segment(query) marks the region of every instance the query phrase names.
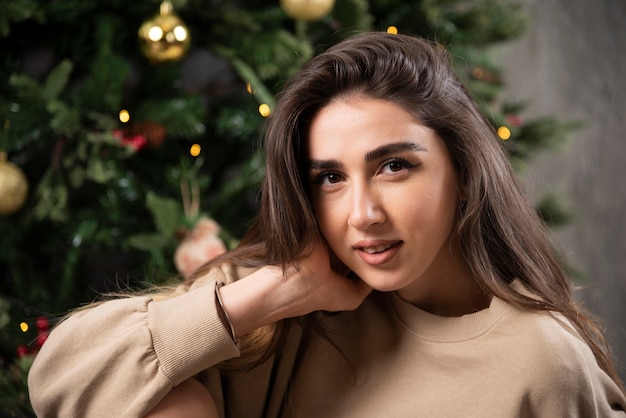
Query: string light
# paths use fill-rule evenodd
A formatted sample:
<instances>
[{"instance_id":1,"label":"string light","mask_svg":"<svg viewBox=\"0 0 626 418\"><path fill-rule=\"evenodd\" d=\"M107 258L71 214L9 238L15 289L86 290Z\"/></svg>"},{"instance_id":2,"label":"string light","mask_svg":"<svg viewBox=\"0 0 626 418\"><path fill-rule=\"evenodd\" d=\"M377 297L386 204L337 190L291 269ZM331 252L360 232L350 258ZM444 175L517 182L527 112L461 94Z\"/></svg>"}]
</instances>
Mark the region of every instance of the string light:
<instances>
[{"instance_id":1,"label":"string light","mask_svg":"<svg viewBox=\"0 0 626 418\"><path fill-rule=\"evenodd\" d=\"M29 325L25 322L21 322L20 324L20 328L22 331L23 332L27 332L29 328Z\"/></svg>"},{"instance_id":2,"label":"string light","mask_svg":"<svg viewBox=\"0 0 626 418\"><path fill-rule=\"evenodd\" d=\"M503 140L507 140L511 137L511 133L510 129L505 126L500 126L497 131L498 136Z\"/></svg>"},{"instance_id":3,"label":"string light","mask_svg":"<svg viewBox=\"0 0 626 418\"><path fill-rule=\"evenodd\" d=\"M201 147L200 145L196 143L191 146L189 152L193 157L197 157L200 153L201 151Z\"/></svg>"},{"instance_id":4,"label":"string light","mask_svg":"<svg viewBox=\"0 0 626 418\"><path fill-rule=\"evenodd\" d=\"M127 123L130 119L130 115L128 111L124 109L121 109L119 113L119 120L123 123Z\"/></svg>"},{"instance_id":5,"label":"string light","mask_svg":"<svg viewBox=\"0 0 626 418\"><path fill-rule=\"evenodd\" d=\"M387 29L387 33L392 34L398 34L398 30L396 26L389 26Z\"/></svg>"},{"instance_id":6,"label":"string light","mask_svg":"<svg viewBox=\"0 0 626 418\"><path fill-rule=\"evenodd\" d=\"M264 117L268 117L270 115L271 111L270 106L264 103L265 104L261 104L258 109L259 113Z\"/></svg>"}]
</instances>

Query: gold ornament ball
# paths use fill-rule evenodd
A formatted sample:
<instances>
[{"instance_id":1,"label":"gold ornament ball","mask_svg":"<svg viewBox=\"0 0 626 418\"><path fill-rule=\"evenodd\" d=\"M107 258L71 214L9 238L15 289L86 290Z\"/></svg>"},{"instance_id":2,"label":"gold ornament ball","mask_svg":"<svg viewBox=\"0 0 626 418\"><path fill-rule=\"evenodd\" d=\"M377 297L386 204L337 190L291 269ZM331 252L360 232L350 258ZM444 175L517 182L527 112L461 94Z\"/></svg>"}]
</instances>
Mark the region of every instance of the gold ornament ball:
<instances>
[{"instance_id":1,"label":"gold ornament ball","mask_svg":"<svg viewBox=\"0 0 626 418\"><path fill-rule=\"evenodd\" d=\"M335 0L280 0L280 5L286 14L292 18L297 20L314 21L321 19L331 11L335 4Z\"/></svg>"},{"instance_id":2,"label":"gold ornament ball","mask_svg":"<svg viewBox=\"0 0 626 418\"><path fill-rule=\"evenodd\" d=\"M0 152L0 215L9 215L20 209L26 199L28 190L28 184L25 174L14 164L7 161L7 156L5 152Z\"/></svg>"},{"instance_id":3,"label":"gold ornament ball","mask_svg":"<svg viewBox=\"0 0 626 418\"><path fill-rule=\"evenodd\" d=\"M142 49L144 53L150 60L155 62L174 61L181 59L189 49L190 42L190 38L187 26L184 23L174 12L170 2L164 1L161 5L160 13L144 22L139 29L139 37Z\"/></svg>"}]
</instances>

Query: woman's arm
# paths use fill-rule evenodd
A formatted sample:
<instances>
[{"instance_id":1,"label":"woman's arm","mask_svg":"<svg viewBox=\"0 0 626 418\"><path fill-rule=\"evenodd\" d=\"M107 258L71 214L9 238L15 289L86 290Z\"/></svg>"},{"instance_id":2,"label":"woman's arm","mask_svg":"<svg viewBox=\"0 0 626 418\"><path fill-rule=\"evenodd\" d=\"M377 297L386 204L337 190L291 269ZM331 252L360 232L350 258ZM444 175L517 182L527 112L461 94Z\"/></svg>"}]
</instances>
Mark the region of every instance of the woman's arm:
<instances>
[{"instance_id":1,"label":"woman's arm","mask_svg":"<svg viewBox=\"0 0 626 418\"><path fill-rule=\"evenodd\" d=\"M113 300L89 309L76 312L55 328L37 356L29 374L29 391L32 405L38 417L65 416L143 416L175 386L204 370L224 360L238 356L239 352L230 335L221 322L215 301L215 284L208 284L189 292L158 303L148 296Z\"/></svg>"},{"instance_id":2,"label":"woman's arm","mask_svg":"<svg viewBox=\"0 0 626 418\"><path fill-rule=\"evenodd\" d=\"M314 311L344 311L356 309L371 291L371 288L358 278L349 278L332 269L328 251L325 245L319 244L314 248L309 256L301 262L298 268L292 267L284 275L281 268L269 266L261 269L244 278L219 289L225 310L228 314L238 337L262 326L270 324L282 319L305 315Z\"/></svg>"},{"instance_id":3,"label":"woman's arm","mask_svg":"<svg viewBox=\"0 0 626 418\"><path fill-rule=\"evenodd\" d=\"M216 297L215 281L230 282L219 268L198 282L207 283L179 296L157 302L148 296L114 300L73 314L53 331L39 353L29 374L29 389L33 406L38 416L144 416L175 386L222 361L238 356L239 352L230 334L230 328L223 323ZM241 336L252 330L285 318L301 315L317 310L345 310L357 308L371 290L360 281L347 278L331 270L326 248L320 245L298 269L292 269L284 275L280 268L264 267L244 278L219 289L225 310L230 316L237 336Z\"/></svg>"}]
</instances>

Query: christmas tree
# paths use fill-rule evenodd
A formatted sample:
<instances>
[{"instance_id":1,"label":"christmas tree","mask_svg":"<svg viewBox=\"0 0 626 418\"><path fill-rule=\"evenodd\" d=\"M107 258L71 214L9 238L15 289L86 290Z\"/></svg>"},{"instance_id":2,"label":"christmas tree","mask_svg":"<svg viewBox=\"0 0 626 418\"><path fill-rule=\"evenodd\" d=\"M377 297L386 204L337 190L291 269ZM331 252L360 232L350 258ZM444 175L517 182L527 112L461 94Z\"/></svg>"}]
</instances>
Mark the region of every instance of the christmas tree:
<instances>
[{"instance_id":1,"label":"christmas tree","mask_svg":"<svg viewBox=\"0 0 626 418\"><path fill-rule=\"evenodd\" d=\"M523 120L524 105L502 97L502 75L492 47L521 35L527 26L521 7L499 0L456 1L344 0L317 2L293 0L207 3L199 0L86 2L78 0L0 0L0 48L3 52L0 67L0 229L0 337L0 408L15 416L31 415L25 381L28 368L52 325L69 309L92 300L100 293L161 283L187 271L196 256L183 247L185 240L209 238L201 256L216 254L236 244L256 211L257 188L264 171L257 147L259 128L272 111L273 98L283 82L315 54L354 32L372 30L397 31L429 38L452 51L459 73L509 149L514 165L521 169L533 151L559 143L572 126L549 117ZM546 220L553 224L568 220L554 196L537 205Z\"/></svg>"}]
</instances>

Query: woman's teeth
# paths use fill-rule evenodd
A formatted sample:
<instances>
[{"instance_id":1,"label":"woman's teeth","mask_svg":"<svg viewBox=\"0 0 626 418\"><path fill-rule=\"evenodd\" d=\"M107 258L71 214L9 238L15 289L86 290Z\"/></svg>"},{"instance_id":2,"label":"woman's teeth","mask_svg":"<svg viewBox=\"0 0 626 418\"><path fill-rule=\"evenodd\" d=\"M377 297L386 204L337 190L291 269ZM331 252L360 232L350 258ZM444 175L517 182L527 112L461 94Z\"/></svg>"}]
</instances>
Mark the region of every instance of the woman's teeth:
<instances>
[{"instance_id":1,"label":"woman's teeth","mask_svg":"<svg viewBox=\"0 0 626 418\"><path fill-rule=\"evenodd\" d=\"M379 253L384 251L392 247L391 243L388 245L382 245L371 247L363 247L362 250L370 254Z\"/></svg>"}]
</instances>

